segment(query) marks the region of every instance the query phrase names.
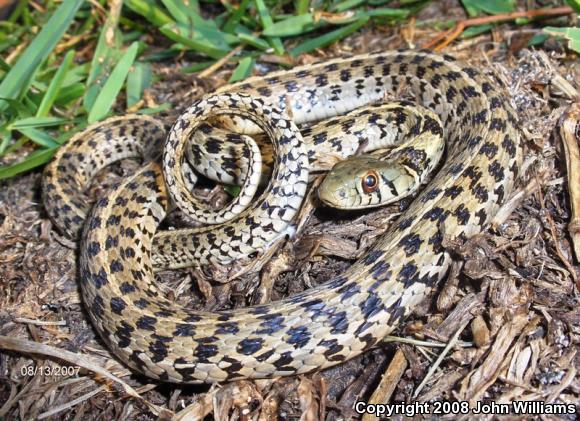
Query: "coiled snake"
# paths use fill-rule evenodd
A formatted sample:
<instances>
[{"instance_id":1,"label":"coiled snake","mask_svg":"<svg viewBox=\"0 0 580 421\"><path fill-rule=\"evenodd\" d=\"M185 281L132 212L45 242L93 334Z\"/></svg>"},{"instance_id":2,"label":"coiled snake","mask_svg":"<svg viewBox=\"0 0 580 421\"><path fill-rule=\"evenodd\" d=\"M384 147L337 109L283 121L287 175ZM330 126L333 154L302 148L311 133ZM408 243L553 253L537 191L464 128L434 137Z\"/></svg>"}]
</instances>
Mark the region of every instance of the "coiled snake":
<instances>
[{"instance_id":1,"label":"coiled snake","mask_svg":"<svg viewBox=\"0 0 580 421\"><path fill-rule=\"evenodd\" d=\"M500 87L481 72L450 57L425 52L397 51L326 62L252 79L225 88L195 103L173 123L163 153L163 170L153 160L98 201L83 224L88 206L78 196L97 169L117 159L138 154L155 158L165 138L163 125L148 117L125 117L105 121L74 137L46 169L44 180L44 200L50 216L63 231L74 238L82 225L80 256L80 287L91 321L113 353L133 369L159 380L183 383L210 382L289 375L325 368L347 360L376 345L402 321L446 273L451 259L442 245L443 237L465 239L482 231L511 192L521 164L522 152L516 116ZM416 101L440 117L447 143L445 160L432 180L367 254L339 276L315 288L271 304L213 312L201 312L183 308L162 296L154 282L153 267L177 267L199 263L227 263L260 250L287 232L307 188L309 157L295 124L331 117L379 101L403 88L413 93ZM269 185L241 214L232 211L245 203L234 203L221 214L219 224L195 230L156 232L168 209L167 193L193 182L181 167L187 148L185 140L215 116L248 117L272 138L276 154ZM180 191L173 199L184 211L205 220L209 211L191 204L192 194ZM250 167L259 166L262 160L252 143L240 137Z\"/></svg>"}]
</instances>

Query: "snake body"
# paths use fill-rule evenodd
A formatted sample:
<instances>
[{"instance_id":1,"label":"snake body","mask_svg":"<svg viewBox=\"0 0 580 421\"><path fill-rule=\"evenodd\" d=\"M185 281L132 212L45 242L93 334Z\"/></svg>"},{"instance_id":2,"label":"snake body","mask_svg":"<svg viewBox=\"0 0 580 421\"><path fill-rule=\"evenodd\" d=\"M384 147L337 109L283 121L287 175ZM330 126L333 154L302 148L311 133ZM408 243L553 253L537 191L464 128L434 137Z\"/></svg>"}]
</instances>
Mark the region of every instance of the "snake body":
<instances>
[{"instance_id":1,"label":"snake body","mask_svg":"<svg viewBox=\"0 0 580 421\"><path fill-rule=\"evenodd\" d=\"M442 245L444 237L466 239L482 231L511 191L521 165L522 151L516 116L500 87L479 71L452 58L426 52L398 51L337 60L256 78L226 88L192 105L173 125L164 149L163 169L153 161L96 202L83 225L80 249L81 291L91 320L113 353L132 368L148 376L165 381L183 383L211 382L298 374L329 367L353 357L376 345L401 322L446 274L451 258ZM417 102L436 113L443 123L447 142L445 159L439 171L409 207L367 253L343 274L317 287L274 303L233 310L202 312L183 308L164 297L154 283L153 266L172 266L164 257L166 252L181 266L196 259L208 262L226 262L256 250L252 243L266 244L285 234L307 188L308 157L295 124L326 118L383 100L384 96L404 88L412 92ZM211 115L248 118L273 138L276 155L270 183L261 197L227 223L180 234L155 233L168 208L168 191L186 183L183 171L172 171L185 159L185 139ZM64 220L64 230L71 233L82 224L82 204L68 201L76 177L90 177L89 170L68 176L67 151L62 151L46 172L44 184L46 205L53 219ZM151 150L158 151L159 127L152 123L124 130L122 135L151 136ZM108 139L106 132L114 129L104 124L96 133ZM175 201L189 207L187 193ZM118 150L132 149L123 144Z\"/></svg>"}]
</instances>

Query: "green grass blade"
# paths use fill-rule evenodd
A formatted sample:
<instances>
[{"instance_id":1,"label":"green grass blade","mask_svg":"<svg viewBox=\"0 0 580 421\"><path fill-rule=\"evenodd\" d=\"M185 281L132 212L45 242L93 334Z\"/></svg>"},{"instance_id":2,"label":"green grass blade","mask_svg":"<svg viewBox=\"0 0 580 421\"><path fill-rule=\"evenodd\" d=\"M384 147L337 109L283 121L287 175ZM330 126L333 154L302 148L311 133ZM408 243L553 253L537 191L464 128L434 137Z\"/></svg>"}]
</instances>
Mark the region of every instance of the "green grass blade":
<instances>
[{"instance_id":1,"label":"green grass blade","mask_svg":"<svg viewBox=\"0 0 580 421\"><path fill-rule=\"evenodd\" d=\"M12 141L12 133L11 131L7 129L5 125L1 126L0 127L0 157L4 155Z\"/></svg>"},{"instance_id":2,"label":"green grass blade","mask_svg":"<svg viewBox=\"0 0 580 421\"><path fill-rule=\"evenodd\" d=\"M400 20L407 18L411 11L405 9L395 8L386 8L381 8L371 9L364 11L357 12L355 15L357 18L368 17L373 17L380 18L380 17L393 19Z\"/></svg>"},{"instance_id":3,"label":"green grass blade","mask_svg":"<svg viewBox=\"0 0 580 421\"><path fill-rule=\"evenodd\" d=\"M64 106L77 99L83 96L86 90L85 85L79 82L68 86L60 91L59 96L55 99L55 104L59 106Z\"/></svg>"},{"instance_id":4,"label":"green grass blade","mask_svg":"<svg viewBox=\"0 0 580 421\"><path fill-rule=\"evenodd\" d=\"M559 28L553 27L546 27L542 30L546 33L553 36L560 37L567 39L569 48L576 52L580 54L580 28L572 27Z\"/></svg>"},{"instance_id":5,"label":"green grass blade","mask_svg":"<svg viewBox=\"0 0 580 421\"><path fill-rule=\"evenodd\" d=\"M21 133L21 134L25 136L33 142L40 146L47 148L51 148L58 147L59 143L53 138L44 131L33 128L29 128L25 129L21 129L17 131Z\"/></svg>"},{"instance_id":6,"label":"green grass blade","mask_svg":"<svg viewBox=\"0 0 580 421\"><path fill-rule=\"evenodd\" d=\"M243 17L250 2L250 0L242 0L242 1L236 11L231 14L226 22L223 27L223 31L227 33L233 33L238 25L242 17Z\"/></svg>"},{"instance_id":7,"label":"green grass blade","mask_svg":"<svg viewBox=\"0 0 580 421\"><path fill-rule=\"evenodd\" d=\"M130 72L127 78L127 107L130 107L141 100L144 90L150 86L152 81L152 71L150 63L136 62L134 66L134 71Z\"/></svg>"},{"instance_id":8,"label":"green grass blade","mask_svg":"<svg viewBox=\"0 0 580 421\"><path fill-rule=\"evenodd\" d=\"M146 115L150 115L162 112L168 111L172 109L172 105L166 102L161 104L156 107L150 108L145 108L141 109L136 113Z\"/></svg>"},{"instance_id":9,"label":"green grass blade","mask_svg":"<svg viewBox=\"0 0 580 421\"><path fill-rule=\"evenodd\" d=\"M154 25L158 27L174 22L168 15L164 13L162 9L157 6L154 1L150 0L125 0L124 3L125 5L136 13L142 16Z\"/></svg>"},{"instance_id":10,"label":"green grass blade","mask_svg":"<svg viewBox=\"0 0 580 421\"><path fill-rule=\"evenodd\" d=\"M215 20L210 19L206 20L192 11L191 10L189 15L193 25L195 35L198 34L220 48L228 49L230 44L236 44L238 41L236 36L221 31L217 26Z\"/></svg>"},{"instance_id":11,"label":"green grass blade","mask_svg":"<svg viewBox=\"0 0 580 421\"><path fill-rule=\"evenodd\" d=\"M329 9L329 11L334 12L343 12L350 9L360 5L366 3L366 0L344 0L346 1L339 2L332 5Z\"/></svg>"},{"instance_id":12,"label":"green grass blade","mask_svg":"<svg viewBox=\"0 0 580 421\"><path fill-rule=\"evenodd\" d=\"M92 58L90 70L86 82L86 91L83 100L83 105L86 110L91 110L97 97L101 90L103 81L107 79L111 70L121 55L122 38L118 26L120 17L122 2L114 2L116 7L110 9L106 20L100 33L96 48Z\"/></svg>"},{"instance_id":13,"label":"green grass blade","mask_svg":"<svg viewBox=\"0 0 580 421\"><path fill-rule=\"evenodd\" d=\"M263 29L266 30L273 25L273 21L269 13L268 9L263 0L254 0L254 3L260 17L260 19ZM268 40L274 49L276 54L280 55L284 54L284 47L281 40L276 37L268 37Z\"/></svg>"},{"instance_id":14,"label":"green grass blade","mask_svg":"<svg viewBox=\"0 0 580 421\"><path fill-rule=\"evenodd\" d=\"M370 17L364 17L351 24L318 37L311 39L300 44L289 52L292 57L297 57L298 55L312 51L316 49L325 47L347 36L361 28L369 21Z\"/></svg>"},{"instance_id":15,"label":"green grass blade","mask_svg":"<svg viewBox=\"0 0 580 421\"><path fill-rule=\"evenodd\" d=\"M159 29L164 35L172 40L181 44L193 50L201 53L215 59L219 59L229 52L229 48L220 48L207 39L202 36L197 32L193 34L190 33L186 35L186 28L177 24L170 24Z\"/></svg>"},{"instance_id":16,"label":"green grass blade","mask_svg":"<svg viewBox=\"0 0 580 421\"><path fill-rule=\"evenodd\" d=\"M57 151L58 147L39 150L32 153L22 161L8 166L0 167L0 180L10 178L22 173L43 165L48 162Z\"/></svg>"},{"instance_id":17,"label":"green grass blade","mask_svg":"<svg viewBox=\"0 0 580 421\"><path fill-rule=\"evenodd\" d=\"M66 119L55 117L31 117L27 118L21 119L10 124L9 127L10 129L17 130L30 128L59 126L69 121L70 120Z\"/></svg>"},{"instance_id":18,"label":"green grass blade","mask_svg":"<svg viewBox=\"0 0 580 421\"><path fill-rule=\"evenodd\" d=\"M3 142L0 156L5 156L9 155L20 148L27 143L29 139L27 137L21 136L20 137L20 138L13 143L12 144Z\"/></svg>"},{"instance_id":19,"label":"green grass blade","mask_svg":"<svg viewBox=\"0 0 580 421\"><path fill-rule=\"evenodd\" d=\"M47 116L54 102L58 96L64 79L68 71L74 57L74 51L70 49L65 56L59 68L55 74L40 104L36 114L37 117L43 117Z\"/></svg>"},{"instance_id":20,"label":"green grass blade","mask_svg":"<svg viewBox=\"0 0 580 421\"><path fill-rule=\"evenodd\" d=\"M490 14L499 14L512 12L515 8L515 4L514 0L461 0L462 3L467 12L471 16L476 16L480 12L484 12Z\"/></svg>"},{"instance_id":21,"label":"green grass blade","mask_svg":"<svg viewBox=\"0 0 580 421\"><path fill-rule=\"evenodd\" d=\"M0 100L2 100L9 104L10 107L12 111L16 111L16 113L20 118L24 118L29 117L34 114L34 110L33 110L25 105L20 101L15 100L10 98L1 98L0 96Z\"/></svg>"},{"instance_id":22,"label":"green grass blade","mask_svg":"<svg viewBox=\"0 0 580 421\"><path fill-rule=\"evenodd\" d=\"M254 58L250 57L246 57L242 59L232 74L229 80L229 83L244 79L251 75L255 62Z\"/></svg>"},{"instance_id":23,"label":"green grass blade","mask_svg":"<svg viewBox=\"0 0 580 421\"><path fill-rule=\"evenodd\" d=\"M7 73L8 72L11 70L11 66L5 61L0 56L0 70Z\"/></svg>"},{"instance_id":24,"label":"green grass blade","mask_svg":"<svg viewBox=\"0 0 580 421\"><path fill-rule=\"evenodd\" d=\"M136 58L138 50L138 42L133 42L113 70L110 76L105 83L102 90L98 95L89 113L88 120L89 124L95 122L105 117L114 103L124 83L128 73Z\"/></svg>"},{"instance_id":25,"label":"green grass blade","mask_svg":"<svg viewBox=\"0 0 580 421\"><path fill-rule=\"evenodd\" d=\"M580 0L566 0L566 3L578 14L580 14Z\"/></svg>"},{"instance_id":26,"label":"green grass blade","mask_svg":"<svg viewBox=\"0 0 580 421\"><path fill-rule=\"evenodd\" d=\"M488 31L492 29L494 25L488 24L484 24L486 25L473 26L468 28L464 31L461 34L460 38L462 39L466 39L479 35Z\"/></svg>"},{"instance_id":27,"label":"green grass blade","mask_svg":"<svg viewBox=\"0 0 580 421\"><path fill-rule=\"evenodd\" d=\"M5 76L0 86L0 97L15 99L24 93L27 89L40 65L52 51L68 28L72 21L83 0L69 0L63 2L54 13L28 47L27 47L9 73ZM0 101L0 111L5 110L9 105L4 101Z\"/></svg>"},{"instance_id":28,"label":"green grass blade","mask_svg":"<svg viewBox=\"0 0 580 421\"><path fill-rule=\"evenodd\" d=\"M309 13L295 16L279 21L271 25L264 29L263 34L264 36L277 37L282 37L299 35L314 28L314 16Z\"/></svg>"},{"instance_id":29,"label":"green grass blade","mask_svg":"<svg viewBox=\"0 0 580 421\"><path fill-rule=\"evenodd\" d=\"M260 50L266 51L267 50L271 48L269 44L264 40L260 38L250 34L241 33L237 35L239 39L242 43L250 45Z\"/></svg>"},{"instance_id":30,"label":"green grass blade","mask_svg":"<svg viewBox=\"0 0 580 421\"><path fill-rule=\"evenodd\" d=\"M297 15L304 14L308 12L310 0L296 0L295 10Z\"/></svg>"},{"instance_id":31,"label":"green grass blade","mask_svg":"<svg viewBox=\"0 0 580 421\"><path fill-rule=\"evenodd\" d=\"M185 24L189 23L187 7L184 1L180 0L161 0L161 1L165 7L169 12L176 22L179 22Z\"/></svg>"}]
</instances>

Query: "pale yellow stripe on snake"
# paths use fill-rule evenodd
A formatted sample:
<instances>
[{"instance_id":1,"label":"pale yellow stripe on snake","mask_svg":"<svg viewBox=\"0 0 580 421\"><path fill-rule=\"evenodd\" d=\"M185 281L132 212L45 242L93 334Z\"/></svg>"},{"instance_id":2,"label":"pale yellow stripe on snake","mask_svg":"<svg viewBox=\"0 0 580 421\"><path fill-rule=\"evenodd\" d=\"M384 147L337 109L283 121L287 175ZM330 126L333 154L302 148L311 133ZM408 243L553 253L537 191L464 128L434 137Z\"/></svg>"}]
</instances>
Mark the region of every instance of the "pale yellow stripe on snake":
<instances>
[{"instance_id":1,"label":"pale yellow stripe on snake","mask_svg":"<svg viewBox=\"0 0 580 421\"><path fill-rule=\"evenodd\" d=\"M421 104L437 113L443 121L448 146L445 161L433 180L367 254L342 275L308 291L271 304L216 312L199 312L183 308L161 296L153 280L151 257L152 238L166 211L166 190L158 164L150 164L98 202L86 222L81 244L81 287L90 318L111 350L125 363L146 375L166 381L189 383L289 375L332 366L355 356L377 344L402 321L446 273L451 259L442 246L443 237L464 239L481 232L510 193L521 163L522 152L515 114L500 88L480 72L449 57L423 52L393 52L319 64L241 83L203 101L249 115L254 104L271 103L283 109L289 103L296 123L334 115L377 100L405 85ZM203 232L201 249L214 247L235 260L242 248L225 249L229 241L225 230ZM179 147L179 134L204 113L203 102L194 104L175 124L168 144ZM246 213L233 228L236 235L280 236L282 230L268 235L266 227ZM260 207L273 230L282 229L278 222L290 216L278 207L268 208L268 199L261 198ZM295 127L279 113L270 123L282 143L300 141L286 138ZM173 159L183 159L183 150L176 157L166 149L163 170L170 186L176 182L168 163ZM305 180L295 161L277 161L281 178L288 168L301 180ZM264 98L256 101L233 92L243 92ZM289 193L300 184L282 186ZM184 246L194 246L191 239L183 238ZM286 198L295 208L295 196ZM293 158L304 159L298 149Z\"/></svg>"}]
</instances>

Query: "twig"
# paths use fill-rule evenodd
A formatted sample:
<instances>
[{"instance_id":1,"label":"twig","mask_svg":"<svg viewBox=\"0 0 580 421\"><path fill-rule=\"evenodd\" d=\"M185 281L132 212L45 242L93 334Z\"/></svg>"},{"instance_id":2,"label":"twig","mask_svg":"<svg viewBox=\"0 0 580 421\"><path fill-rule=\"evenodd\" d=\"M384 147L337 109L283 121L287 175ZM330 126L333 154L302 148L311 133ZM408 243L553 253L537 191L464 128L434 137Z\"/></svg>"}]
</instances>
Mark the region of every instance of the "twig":
<instances>
[{"instance_id":1,"label":"twig","mask_svg":"<svg viewBox=\"0 0 580 421\"><path fill-rule=\"evenodd\" d=\"M448 45L460 35L466 28L476 26L493 23L497 23L514 20L520 18L527 18L531 19L540 17L565 15L573 13L573 8L567 7L548 8L531 10L520 12L515 12L490 16L471 18L460 21L452 28L435 37L424 45L423 48L432 49L436 51L440 51Z\"/></svg>"},{"instance_id":2,"label":"twig","mask_svg":"<svg viewBox=\"0 0 580 421\"><path fill-rule=\"evenodd\" d=\"M577 261L580 261L580 146L580 103L576 103L571 105L567 111L563 116L560 131L564 146L566 161L568 180L568 187L570 199L571 213L571 218L568 227Z\"/></svg>"},{"instance_id":3,"label":"twig","mask_svg":"<svg viewBox=\"0 0 580 421\"><path fill-rule=\"evenodd\" d=\"M199 73L198 76L201 78L205 78L209 76L214 73L221 67L232 57L242 51L244 45L239 45L233 49L206 69Z\"/></svg>"},{"instance_id":4,"label":"twig","mask_svg":"<svg viewBox=\"0 0 580 421\"><path fill-rule=\"evenodd\" d=\"M427 382L432 376L435 372L451 349L453 348L458 340L459 336L471 319L466 319L460 326L448 343L435 362L430 368L428 372L425 377L415 391L412 397L416 398L424 387Z\"/></svg>"},{"instance_id":5,"label":"twig","mask_svg":"<svg viewBox=\"0 0 580 421\"><path fill-rule=\"evenodd\" d=\"M578 290L580 290L580 285L578 277L574 268L565 256L560 245L557 235L556 228L555 224L549 211L545 208L544 197L542 191L542 189L538 189L539 200L541 209L543 211L548 222L550 232L553 240L557 255L566 268L570 274ZM538 185L540 182L538 179Z\"/></svg>"},{"instance_id":6,"label":"twig","mask_svg":"<svg viewBox=\"0 0 580 421\"><path fill-rule=\"evenodd\" d=\"M49 417L57 413L73 407L89 399L99 393L106 390L108 386L104 385L91 391L71 401L61 405L52 408L48 411L40 414L37 419L41 420Z\"/></svg>"},{"instance_id":7,"label":"twig","mask_svg":"<svg viewBox=\"0 0 580 421\"><path fill-rule=\"evenodd\" d=\"M21 323L32 324L42 326L66 326L67 322L65 320L53 321L45 321L18 317L14 319L14 322Z\"/></svg>"},{"instance_id":8,"label":"twig","mask_svg":"<svg viewBox=\"0 0 580 421\"><path fill-rule=\"evenodd\" d=\"M398 343L411 345L419 347L428 347L443 348L449 345L443 342L433 341L426 341L418 340L410 338L400 337L388 335L383 340L384 343L389 343L393 342ZM461 341L457 341L458 346L466 348L473 347L473 343L469 342Z\"/></svg>"},{"instance_id":9,"label":"twig","mask_svg":"<svg viewBox=\"0 0 580 421\"><path fill-rule=\"evenodd\" d=\"M380 382L379 386L374 391L369 401L369 404L379 404L388 402L390 400L391 396L405 371L407 367L408 363L400 348L396 352ZM364 421L368 421L376 419L375 415L365 414L362 419Z\"/></svg>"}]
</instances>

